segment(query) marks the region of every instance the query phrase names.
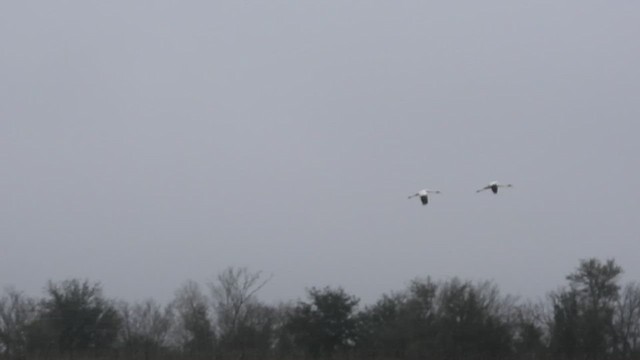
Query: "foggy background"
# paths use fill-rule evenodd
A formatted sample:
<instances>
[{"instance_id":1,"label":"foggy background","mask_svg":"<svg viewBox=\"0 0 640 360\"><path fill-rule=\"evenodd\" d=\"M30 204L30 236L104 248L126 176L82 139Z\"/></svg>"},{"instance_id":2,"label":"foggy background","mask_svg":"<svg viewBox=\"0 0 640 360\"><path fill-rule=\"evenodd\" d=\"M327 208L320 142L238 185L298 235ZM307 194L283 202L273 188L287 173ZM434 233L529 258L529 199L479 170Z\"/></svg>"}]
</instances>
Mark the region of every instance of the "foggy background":
<instances>
[{"instance_id":1,"label":"foggy background","mask_svg":"<svg viewBox=\"0 0 640 360\"><path fill-rule=\"evenodd\" d=\"M419 1L157 1L40 1L0 3L0 201L0 287L12 285L31 294L40 294L47 281L79 277L101 282L108 296L135 300L150 297L166 302L187 278L203 283L228 266L244 266L274 277L258 296L267 301L296 299L310 286L341 286L367 303L392 290L400 290L415 276L495 281L503 292L535 299L560 286L582 257L613 258L625 269L624 280L640 280L639 122L640 118L640 3L629 1L463 1L442 3ZM407 196L425 187L442 190L426 207ZM474 191L492 180L515 184L496 195Z\"/></svg>"}]
</instances>

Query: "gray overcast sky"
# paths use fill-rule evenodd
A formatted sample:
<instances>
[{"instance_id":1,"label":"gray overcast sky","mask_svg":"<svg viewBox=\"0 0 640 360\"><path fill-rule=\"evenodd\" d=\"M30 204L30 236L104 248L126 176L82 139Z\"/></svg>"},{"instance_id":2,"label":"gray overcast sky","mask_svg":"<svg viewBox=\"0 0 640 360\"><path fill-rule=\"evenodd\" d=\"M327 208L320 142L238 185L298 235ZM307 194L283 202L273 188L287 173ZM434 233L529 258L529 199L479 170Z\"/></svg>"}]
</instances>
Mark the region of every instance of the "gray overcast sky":
<instances>
[{"instance_id":1,"label":"gray overcast sky","mask_svg":"<svg viewBox=\"0 0 640 360\"><path fill-rule=\"evenodd\" d=\"M246 266L275 276L259 295L265 301L297 299L311 286L340 286L369 303L388 291L402 290L413 277L495 280L503 292L536 299L557 288L583 257L614 258L625 270L624 281L640 280L640 160L640 1L479 1L299 0L115 1L3 1L0 5L0 157L3 166L0 181L0 287L12 285L33 295L41 295L46 281L79 277L102 282L108 296L134 300L150 297L166 302L187 278L203 283L228 266ZM426 186L443 190L426 208L406 196ZM498 196L474 191L493 179L516 185Z\"/></svg>"}]
</instances>

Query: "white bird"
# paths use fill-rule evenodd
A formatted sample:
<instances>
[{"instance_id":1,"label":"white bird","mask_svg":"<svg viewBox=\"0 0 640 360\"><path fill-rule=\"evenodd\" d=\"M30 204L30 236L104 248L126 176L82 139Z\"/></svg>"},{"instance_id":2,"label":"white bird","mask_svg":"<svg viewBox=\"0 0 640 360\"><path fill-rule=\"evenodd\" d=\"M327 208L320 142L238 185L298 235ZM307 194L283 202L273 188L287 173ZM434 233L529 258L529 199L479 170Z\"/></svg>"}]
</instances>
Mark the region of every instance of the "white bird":
<instances>
[{"instance_id":1,"label":"white bird","mask_svg":"<svg viewBox=\"0 0 640 360\"><path fill-rule=\"evenodd\" d=\"M491 191L495 194L497 194L500 187L513 187L513 185L511 184L501 184L496 181L492 181L487 185L482 188L477 190L476 192L478 193L485 190L491 189Z\"/></svg>"},{"instance_id":2,"label":"white bird","mask_svg":"<svg viewBox=\"0 0 640 360\"><path fill-rule=\"evenodd\" d=\"M422 205L427 205L429 200L428 198L428 194L432 193L439 194L442 192L438 190L423 189L414 194L409 196L408 199L410 199L414 197L420 197L420 199L422 203Z\"/></svg>"}]
</instances>

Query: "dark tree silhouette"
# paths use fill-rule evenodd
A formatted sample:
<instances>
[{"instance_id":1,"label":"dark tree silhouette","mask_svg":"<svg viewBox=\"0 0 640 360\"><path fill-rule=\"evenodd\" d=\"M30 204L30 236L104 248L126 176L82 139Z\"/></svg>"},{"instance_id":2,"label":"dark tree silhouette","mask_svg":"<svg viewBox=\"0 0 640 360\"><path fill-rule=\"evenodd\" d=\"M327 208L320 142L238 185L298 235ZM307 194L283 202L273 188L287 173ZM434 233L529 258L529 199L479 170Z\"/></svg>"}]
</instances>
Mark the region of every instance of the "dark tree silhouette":
<instances>
[{"instance_id":1,"label":"dark tree silhouette","mask_svg":"<svg viewBox=\"0 0 640 360\"><path fill-rule=\"evenodd\" d=\"M577 269L566 277L569 282L569 288L551 294L554 312L554 319L551 329L551 346L554 351L570 358L581 357L600 359L615 351L618 341L614 325L614 309L619 296L620 287L617 281L622 269L612 260L608 260L604 263L594 258L581 260Z\"/></svg>"},{"instance_id":2,"label":"dark tree silhouette","mask_svg":"<svg viewBox=\"0 0 640 360\"><path fill-rule=\"evenodd\" d=\"M570 283L570 287L576 291L582 312L581 326L582 350L593 358L600 358L614 346L613 315L615 304L619 297L619 286L617 280L623 269L612 260L607 260L604 264L593 258L586 260L581 260L579 266L574 273L566 276Z\"/></svg>"},{"instance_id":3,"label":"dark tree silhouette","mask_svg":"<svg viewBox=\"0 0 640 360\"><path fill-rule=\"evenodd\" d=\"M196 356L209 357L213 354L213 349L215 338L211 316L207 299L200 289L198 284L192 281L188 281L177 291L173 304L176 312L177 322L181 335L179 341L185 353Z\"/></svg>"},{"instance_id":4,"label":"dark tree silhouette","mask_svg":"<svg viewBox=\"0 0 640 360\"><path fill-rule=\"evenodd\" d=\"M145 360L157 356L166 345L167 336L172 324L172 313L170 307L163 308L151 298L131 306L126 303L122 303L119 307L119 311L122 322L120 334L122 348L129 354L142 354Z\"/></svg>"},{"instance_id":5,"label":"dark tree silhouette","mask_svg":"<svg viewBox=\"0 0 640 360\"><path fill-rule=\"evenodd\" d=\"M408 296L403 293L385 295L373 305L368 307L360 313L358 324L358 337L357 347L358 351L372 358L381 357L403 358L407 355L408 347L419 331L421 321L411 309Z\"/></svg>"},{"instance_id":6,"label":"dark tree silhouette","mask_svg":"<svg viewBox=\"0 0 640 360\"><path fill-rule=\"evenodd\" d=\"M550 297L553 307L553 321L551 325L551 333L550 346L552 351L557 354L565 356L570 359L574 358L579 352L581 339L579 334L580 318L580 313L577 292L574 290L563 290L551 294Z\"/></svg>"},{"instance_id":7,"label":"dark tree silhouette","mask_svg":"<svg viewBox=\"0 0 640 360\"><path fill-rule=\"evenodd\" d=\"M545 333L544 310L542 304L525 303L515 307L515 315L513 321L513 341L514 351L518 354L529 357L535 358L542 355L546 352Z\"/></svg>"},{"instance_id":8,"label":"dark tree silhouette","mask_svg":"<svg viewBox=\"0 0 640 360\"><path fill-rule=\"evenodd\" d=\"M340 288L310 288L306 300L272 306L261 303L256 294L268 282L245 268L227 268L211 285L212 297L205 296L195 282L188 282L176 291L174 300L167 305L160 305L152 299L130 305L122 300L115 305L104 297L100 284L74 279L57 283L49 282L43 300L31 299L14 290L7 290L0 298L0 360L45 359L76 359L81 360L113 358L124 360L232 359L252 360L321 358L325 359L482 360L586 360L591 359L640 360L640 285L632 282L623 287L617 282L622 269L612 261L581 260L574 272L566 276L567 284L537 304L522 303L509 296L502 296L493 283L464 281L456 278L435 282L428 278L413 280L406 289L383 296L376 302L358 311L359 299Z\"/></svg>"},{"instance_id":9,"label":"dark tree silhouette","mask_svg":"<svg viewBox=\"0 0 640 360\"><path fill-rule=\"evenodd\" d=\"M101 287L98 283L92 284L85 280L72 279L63 281L59 283L49 282L47 289L48 298L44 299L41 304L41 309L38 317L31 327L30 336L30 348L44 352L55 350L60 353L72 356L76 353L98 353L109 348L114 344L120 324L120 320L114 307L103 297Z\"/></svg>"},{"instance_id":10,"label":"dark tree silhouette","mask_svg":"<svg viewBox=\"0 0 640 360\"><path fill-rule=\"evenodd\" d=\"M341 288L333 289L327 287L323 289L313 288L307 291L310 302L300 302L295 308L288 325L288 329L294 338L294 342L312 356L317 357L322 355L330 356L337 352L344 352L355 345L356 335L356 308L359 301L356 297L349 295Z\"/></svg>"},{"instance_id":11,"label":"dark tree silhouette","mask_svg":"<svg viewBox=\"0 0 640 360\"><path fill-rule=\"evenodd\" d=\"M0 348L5 351L1 351L10 358L22 358L26 353L27 339L26 335L29 325L36 316L36 304L34 300L25 296L24 294L13 289L7 289L2 297L0 297Z\"/></svg>"},{"instance_id":12,"label":"dark tree silhouette","mask_svg":"<svg viewBox=\"0 0 640 360\"><path fill-rule=\"evenodd\" d=\"M471 355L490 357L495 358L501 356L508 355L511 347L509 327L499 313L501 306L505 305L500 297L496 287L489 283L483 283L475 286L469 282L463 282L455 278L440 287L437 303L437 311L435 347L440 354L447 358L458 358Z\"/></svg>"},{"instance_id":13,"label":"dark tree silhouette","mask_svg":"<svg viewBox=\"0 0 640 360\"><path fill-rule=\"evenodd\" d=\"M636 283L629 283L624 287L620 298L615 307L614 320L615 333L618 345L615 350L621 357L626 358L633 356L639 357L640 353L640 284Z\"/></svg>"}]
</instances>

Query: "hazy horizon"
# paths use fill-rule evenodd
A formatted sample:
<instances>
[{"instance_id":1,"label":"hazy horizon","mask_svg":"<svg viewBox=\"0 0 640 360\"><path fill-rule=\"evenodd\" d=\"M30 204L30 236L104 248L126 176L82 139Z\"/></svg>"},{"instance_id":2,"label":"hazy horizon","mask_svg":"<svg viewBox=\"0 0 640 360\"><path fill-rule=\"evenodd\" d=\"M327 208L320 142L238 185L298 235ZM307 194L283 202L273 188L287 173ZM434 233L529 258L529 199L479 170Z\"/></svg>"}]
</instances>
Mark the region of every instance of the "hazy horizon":
<instances>
[{"instance_id":1,"label":"hazy horizon","mask_svg":"<svg viewBox=\"0 0 640 360\"><path fill-rule=\"evenodd\" d=\"M150 2L7 2L0 5L0 40L5 46L0 62L0 151L4 172L0 179L0 287L12 286L38 296L48 280L79 278L102 282L107 296L133 300L149 297L165 302L188 278L203 284L228 266L243 266L275 276L258 296L265 301L301 299L307 287L339 286L368 303L389 292L401 290L414 278L493 280L504 293L535 299L560 286L583 258L614 259L624 270L623 281L640 281L640 205L638 164L640 120L640 2L516 2L501 1L447 3L370 1L287 2L224 1L179 3L165 0ZM424 187L443 190L426 206L406 197ZM496 195L474 191L492 180L515 184Z\"/></svg>"}]
</instances>

